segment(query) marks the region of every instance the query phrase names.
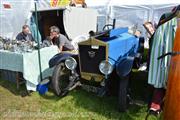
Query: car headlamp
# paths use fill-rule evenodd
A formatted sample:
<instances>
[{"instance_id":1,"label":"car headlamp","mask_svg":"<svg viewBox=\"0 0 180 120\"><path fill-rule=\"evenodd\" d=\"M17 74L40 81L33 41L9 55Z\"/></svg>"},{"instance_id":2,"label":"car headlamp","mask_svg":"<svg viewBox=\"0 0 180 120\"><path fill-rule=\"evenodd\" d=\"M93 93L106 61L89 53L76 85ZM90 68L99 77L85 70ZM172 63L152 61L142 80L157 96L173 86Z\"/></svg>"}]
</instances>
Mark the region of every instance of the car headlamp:
<instances>
[{"instance_id":1,"label":"car headlamp","mask_svg":"<svg viewBox=\"0 0 180 120\"><path fill-rule=\"evenodd\" d=\"M65 60L65 64L68 69L73 70L77 67L77 63L75 59L72 57L70 57Z\"/></svg>"},{"instance_id":2,"label":"car headlamp","mask_svg":"<svg viewBox=\"0 0 180 120\"><path fill-rule=\"evenodd\" d=\"M113 69L113 67L111 63L105 60L104 60L99 64L99 68L100 72L106 75L108 75L112 73Z\"/></svg>"}]
</instances>

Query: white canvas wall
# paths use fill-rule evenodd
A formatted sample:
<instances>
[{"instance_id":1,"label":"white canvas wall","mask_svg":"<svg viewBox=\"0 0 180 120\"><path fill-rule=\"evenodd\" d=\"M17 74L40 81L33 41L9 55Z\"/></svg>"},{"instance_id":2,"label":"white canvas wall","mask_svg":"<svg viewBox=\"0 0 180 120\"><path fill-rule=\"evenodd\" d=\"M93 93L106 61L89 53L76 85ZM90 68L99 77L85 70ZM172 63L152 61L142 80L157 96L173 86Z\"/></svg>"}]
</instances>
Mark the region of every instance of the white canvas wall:
<instances>
[{"instance_id":1,"label":"white canvas wall","mask_svg":"<svg viewBox=\"0 0 180 120\"><path fill-rule=\"evenodd\" d=\"M126 27L136 25L138 25L139 28L142 29L142 24L146 21L158 22L158 21L160 17L163 13L171 11L171 9L179 4L180 4L180 0L98 0L98 3L97 0L86 0L88 7L93 7L91 8L97 9L100 15L105 15L107 19L107 23L112 23L112 19L116 18L116 27Z\"/></svg>"},{"instance_id":2,"label":"white canvas wall","mask_svg":"<svg viewBox=\"0 0 180 120\"><path fill-rule=\"evenodd\" d=\"M0 0L0 36L11 38L13 38L15 36L21 31L22 25L26 24L26 23L31 15L30 10L32 9L33 5L33 0ZM11 8L9 9L4 8L3 4L10 4Z\"/></svg>"}]
</instances>

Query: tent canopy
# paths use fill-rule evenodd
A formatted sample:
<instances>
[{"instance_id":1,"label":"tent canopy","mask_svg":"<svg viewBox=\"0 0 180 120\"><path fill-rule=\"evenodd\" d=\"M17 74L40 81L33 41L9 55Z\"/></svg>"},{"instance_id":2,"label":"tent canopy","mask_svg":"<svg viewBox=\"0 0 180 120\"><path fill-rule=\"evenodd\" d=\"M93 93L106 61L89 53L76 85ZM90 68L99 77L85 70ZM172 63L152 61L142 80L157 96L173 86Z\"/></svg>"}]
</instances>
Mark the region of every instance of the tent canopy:
<instances>
[{"instance_id":1,"label":"tent canopy","mask_svg":"<svg viewBox=\"0 0 180 120\"><path fill-rule=\"evenodd\" d=\"M129 0L97 0L86 0L87 5L88 7L96 9L98 12L99 16L103 16L103 19L99 19L98 25L102 24L105 20L104 24L111 23L114 18L116 19L116 27L127 27L136 25L137 26L142 30L142 24L146 21L150 21L155 22L157 23L160 17L163 13L171 11L171 9L179 4L180 4L180 0L133 0L135 1ZM32 14L30 11L34 10L34 0L20 0L16 1L8 0L1 0L0 5L0 36L12 38L14 38L18 33L21 29L22 25L28 23ZM37 7L38 5L38 9L53 9L51 3L54 0L38 0ZM9 3L11 8L5 8L3 4L7 4ZM62 8L62 6L55 6L58 7L54 9L57 9Z\"/></svg>"}]
</instances>

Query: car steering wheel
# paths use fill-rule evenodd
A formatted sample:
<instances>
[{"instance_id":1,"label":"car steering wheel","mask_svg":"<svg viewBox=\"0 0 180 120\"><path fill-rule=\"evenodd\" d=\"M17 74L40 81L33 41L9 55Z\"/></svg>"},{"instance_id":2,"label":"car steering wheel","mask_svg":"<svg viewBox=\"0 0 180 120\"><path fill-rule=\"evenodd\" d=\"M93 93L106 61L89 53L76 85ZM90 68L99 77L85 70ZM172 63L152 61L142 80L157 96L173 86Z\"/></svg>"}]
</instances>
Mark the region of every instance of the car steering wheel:
<instances>
[{"instance_id":1,"label":"car steering wheel","mask_svg":"<svg viewBox=\"0 0 180 120\"><path fill-rule=\"evenodd\" d=\"M107 24L103 27L103 31L107 30L108 32L108 30L113 29L113 25L111 24Z\"/></svg>"}]
</instances>

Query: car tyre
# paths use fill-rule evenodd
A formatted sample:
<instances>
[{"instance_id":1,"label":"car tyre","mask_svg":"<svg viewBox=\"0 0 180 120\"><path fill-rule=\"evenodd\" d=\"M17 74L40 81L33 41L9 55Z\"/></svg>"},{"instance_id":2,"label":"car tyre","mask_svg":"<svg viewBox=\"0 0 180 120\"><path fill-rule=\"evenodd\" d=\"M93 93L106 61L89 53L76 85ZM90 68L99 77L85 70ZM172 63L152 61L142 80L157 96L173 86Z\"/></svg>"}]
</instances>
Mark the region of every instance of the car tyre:
<instances>
[{"instance_id":1,"label":"car tyre","mask_svg":"<svg viewBox=\"0 0 180 120\"><path fill-rule=\"evenodd\" d=\"M65 63L63 62L59 63L59 64L55 66L52 77L52 85L54 93L58 96L64 96L64 94L62 93L67 92L65 91L67 87L69 84L69 82L70 70L69 70L65 67Z\"/></svg>"},{"instance_id":2,"label":"car tyre","mask_svg":"<svg viewBox=\"0 0 180 120\"><path fill-rule=\"evenodd\" d=\"M129 76L124 76L126 77L122 77L119 82L119 88L118 97L118 101L119 111L121 112L125 112L127 108L128 101L127 97L128 89L127 90L129 80Z\"/></svg>"}]
</instances>

